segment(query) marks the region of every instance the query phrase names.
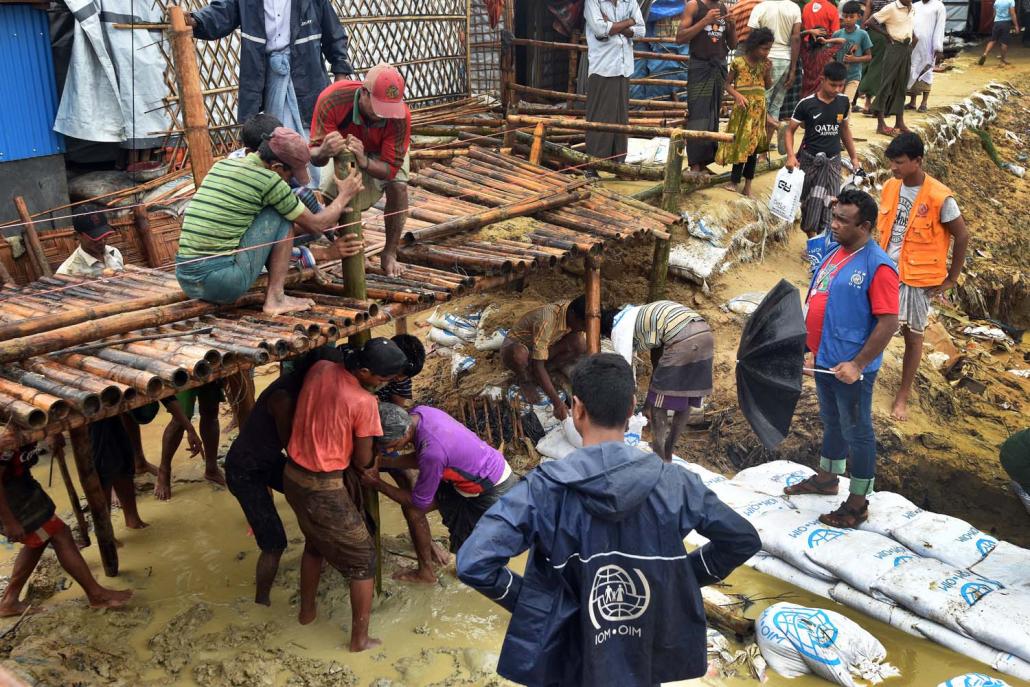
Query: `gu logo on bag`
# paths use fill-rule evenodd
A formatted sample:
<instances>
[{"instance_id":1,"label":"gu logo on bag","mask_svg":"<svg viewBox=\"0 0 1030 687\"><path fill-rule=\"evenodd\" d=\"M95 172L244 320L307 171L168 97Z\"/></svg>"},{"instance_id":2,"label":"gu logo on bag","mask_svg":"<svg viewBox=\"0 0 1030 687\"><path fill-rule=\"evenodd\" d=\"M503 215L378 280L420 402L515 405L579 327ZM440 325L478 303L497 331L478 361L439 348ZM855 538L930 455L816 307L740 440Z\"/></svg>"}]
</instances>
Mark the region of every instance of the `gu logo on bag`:
<instances>
[{"instance_id":1,"label":"gu logo on bag","mask_svg":"<svg viewBox=\"0 0 1030 687\"><path fill-rule=\"evenodd\" d=\"M637 579L630 575L627 570L617 565L607 565L598 569L595 574L589 597L589 618L598 633L595 637L595 645L599 645L614 636L641 637L642 632L641 628L623 624L602 628L602 621L608 623L624 623L640 618L648 609L651 598L650 586L646 577L640 569L632 569Z\"/></svg>"}]
</instances>

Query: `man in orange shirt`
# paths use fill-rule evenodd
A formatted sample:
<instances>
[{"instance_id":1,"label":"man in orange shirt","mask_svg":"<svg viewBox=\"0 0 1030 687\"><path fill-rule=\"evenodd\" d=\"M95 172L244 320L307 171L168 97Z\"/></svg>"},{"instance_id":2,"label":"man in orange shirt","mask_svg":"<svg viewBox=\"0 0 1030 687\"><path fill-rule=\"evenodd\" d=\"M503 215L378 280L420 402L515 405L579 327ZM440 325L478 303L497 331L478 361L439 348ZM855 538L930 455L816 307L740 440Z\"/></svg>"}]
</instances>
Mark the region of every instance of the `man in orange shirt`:
<instances>
[{"instance_id":1,"label":"man in orange shirt","mask_svg":"<svg viewBox=\"0 0 1030 687\"><path fill-rule=\"evenodd\" d=\"M916 133L906 132L896 137L885 150L894 178L885 183L882 193L878 223L880 245L898 266L900 282L899 298L900 304L899 320L905 343L901 383L893 404L892 417L900 421L907 421L907 403L922 354L923 335L932 299L940 297L955 286L963 267L969 239L967 227L950 189L923 171L924 144ZM948 262L948 254L953 238L954 244L950 266Z\"/></svg>"},{"instance_id":2,"label":"man in orange shirt","mask_svg":"<svg viewBox=\"0 0 1030 687\"><path fill-rule=\"evenodd\" d=\"M349 580L352 615L350 650L356 652L372 648L381 642L368 636L368 632L374 586L375 555L373 543L363 513L360 484L356 471L370 468L373 463L373 439L382 435L376 396L370 391L386 384L407 365L407 357L391 340L375 337L360 350L347 354L343 364L329 361L317 362L308 372L298 399L288 449L288 461L283 473L283 490L305 536L305 546L301 565L299 622L305 625L314 621L317 615L316 598L323 561L327 561Z\"/></svg>"}]
</instances>

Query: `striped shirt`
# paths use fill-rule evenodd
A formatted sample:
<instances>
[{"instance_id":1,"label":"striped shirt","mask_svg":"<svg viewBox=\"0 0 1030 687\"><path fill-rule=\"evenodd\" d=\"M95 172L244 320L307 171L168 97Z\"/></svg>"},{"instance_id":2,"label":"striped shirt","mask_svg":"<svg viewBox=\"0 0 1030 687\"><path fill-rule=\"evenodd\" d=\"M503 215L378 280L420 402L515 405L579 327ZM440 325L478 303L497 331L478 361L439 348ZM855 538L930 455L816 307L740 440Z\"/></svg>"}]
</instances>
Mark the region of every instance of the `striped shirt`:
<instances>
[{"instance_id":1,"label":"striped shirt","mask_svg":"<svg viewBox=\"0 0 1030 687\"><path fill-rule=\"evenodd\" d=\"M186 209L179 240L179 255L185 257L210 255L232 250L239 246L241 238L262 210L270 206L287 220L292 221L301 215L305 208L286 182L276 173L264 166L256 153L252 153L241 159L223 159L214 164Z\"/></svg>"},{"instance_id":2,"label":"striped shirt","mask_svg":"<svg viewBox=\"0 0 1030 687\"><path fill-rule=\"evenodd\" d=\"M375 393L380 402L392 403L395 396L409 400L413 399L412 381L410 377L400 381L394 381L387 384Z\"/></svg>"},{"instance_id":3,"label":"striped shirt","mask_svg":"<svg viewBox=\"0 0 1030 687\"><path fill-rule=\"evenodd\" d=\"M374 123L363 121L358 104L361 82L344 80L333 83L320 93L313 115L309 142L312 147L320 146L329 133L337 131L345 138L351 134L362 141L365 153L376 156L389 166L389 180L394 179L402 167L410 144L411 132L411 115L408 111L405 119L384 119Z\"/></svg>"},{"instance_id":4,"label":"striped shirt","mask_svg":"<svg viewBox=\"0 0 1030 687\"><path fill-rule=\"evenodd\" d=\"M527 347L533 360L546 361L549 357L549 348L564 336L571 331L567 323L567 312L571 301L559 301L559 302L538 307L521 317L510 330L507 336L517 342Z\"/></svg>"},{"instance_id":5,"label":"striped shirt","mask_svg":"<svg viewBox=\"0 0 1030 687\"><path fill-rule=\"evenodd\" d=\"M641 306L637 314L634 332L634 344L637 349L653 349L661 347L670 342L689 322L704 318L696 312L678 303L671 301L658 301Z\"/></svg>"}]
</instances>

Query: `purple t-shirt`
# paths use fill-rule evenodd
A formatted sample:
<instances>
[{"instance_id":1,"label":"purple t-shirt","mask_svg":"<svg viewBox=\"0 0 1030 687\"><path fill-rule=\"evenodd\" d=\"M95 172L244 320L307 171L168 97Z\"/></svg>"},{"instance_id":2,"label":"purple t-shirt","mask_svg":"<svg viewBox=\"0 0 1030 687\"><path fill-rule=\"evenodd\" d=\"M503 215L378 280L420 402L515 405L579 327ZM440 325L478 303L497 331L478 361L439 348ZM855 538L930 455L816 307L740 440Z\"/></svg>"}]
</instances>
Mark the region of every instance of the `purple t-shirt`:
<instances>
[{"instance_id":1,"label":"purple t-shirt","mask_svg":"<svg viewBox=\"0 0 1030 687\"><path fill-rule=\"evenodd\" d=\"M448 482L463 495L474 497L488 490L501 481L508 468L503 454L492 448L466 427L445 412L428 406L417 406L410 412L420 418L415 433L414 441L418 458L419 474L412 493L412 505L419 509L428 509L442 480Z\"/></svg>"}]
</instances>

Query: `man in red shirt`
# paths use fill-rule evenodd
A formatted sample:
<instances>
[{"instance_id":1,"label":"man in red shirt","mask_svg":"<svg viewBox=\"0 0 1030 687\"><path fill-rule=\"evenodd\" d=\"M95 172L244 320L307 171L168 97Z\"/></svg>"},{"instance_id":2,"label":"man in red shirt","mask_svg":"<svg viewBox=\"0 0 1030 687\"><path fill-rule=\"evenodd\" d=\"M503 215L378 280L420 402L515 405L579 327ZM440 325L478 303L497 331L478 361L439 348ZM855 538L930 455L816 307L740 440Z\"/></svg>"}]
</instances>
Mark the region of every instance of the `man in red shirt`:
<instances>
[{"instance_id":1,"label":"man in red shirt","mask_svg":"<svg viewBox=\"0 0 1030 687\"><path fill-rule=\"evenodd\" d=\"M391 277L400 273L395 257L407 215L408 203L407 186L409 167L408 152L411 134L411 113L404 100L404 80L396 68L386 64L379 64L371 69L363 82L344 80L330 85L319 96L312 119L310 140L312 164L319 166L344 153L348 153L362 173L364 190L351 201L362 211L370 207L386 194L385 215L386 244L380 258L382 267ZM335 196L336 187L330 184L322 189L329 197Z\"/></svg>"},{"instance_id":2,"label":"man in red shirt","mask_svg":"<svg viewBox=\"0 0 1030 687\"><path fill-rule=\"evenodd\" d=\"M846 188L838 197L831 224L833 237L840 245L825 258L813 277L806 300L807 346L814 359L816 386L823 426L823 438L818 472L812 477L784 489L785 494L838 494L838 476L843 475L850 461L849 495L837 510L819 517L820 521L833 527L855 528L868 518L868 495L872 493L875 474L876 450L871 411L873 388L884 350L897 327L899 307L899 278L893 262L870 236L878 215L876 203L866 192Z\"/></svg>"}]
</instances>

